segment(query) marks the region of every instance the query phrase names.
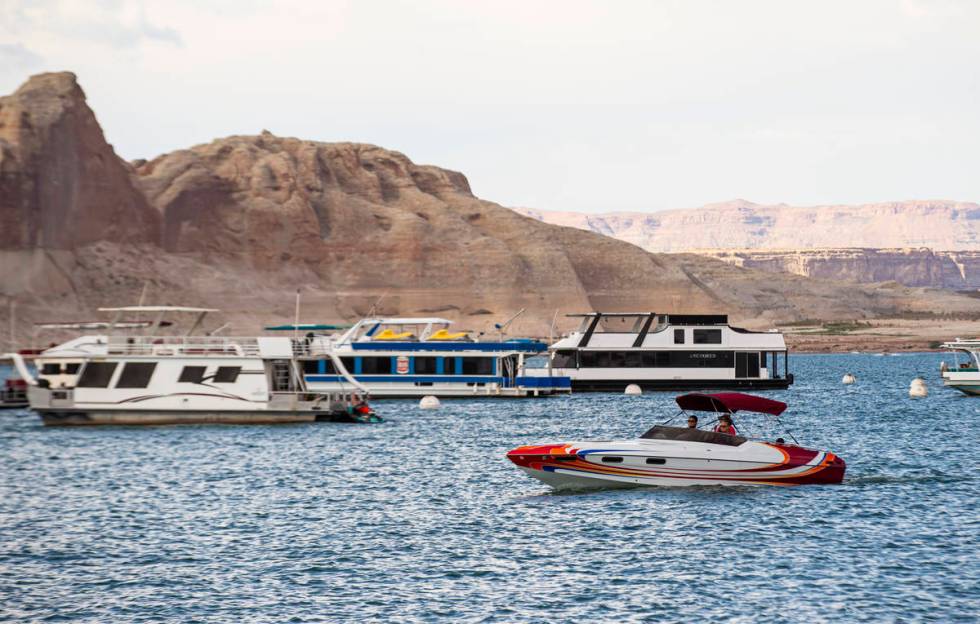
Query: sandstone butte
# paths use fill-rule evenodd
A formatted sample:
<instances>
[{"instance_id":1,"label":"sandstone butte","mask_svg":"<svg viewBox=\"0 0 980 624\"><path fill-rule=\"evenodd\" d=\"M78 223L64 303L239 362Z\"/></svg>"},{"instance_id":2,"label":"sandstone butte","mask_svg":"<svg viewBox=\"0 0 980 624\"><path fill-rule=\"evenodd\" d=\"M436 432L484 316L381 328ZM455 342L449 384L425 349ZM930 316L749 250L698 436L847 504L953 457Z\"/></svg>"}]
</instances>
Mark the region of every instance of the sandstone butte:
<instances>
[{"instance_id":1,"label":"sandstone butte","mask_svg":"<svg viewBox=\"0 0 980 624\"><path fill-rule=\"evenodd\" d=\"M266 323L291 320L295 291L303 292L303 321L350 321L374 309L385 315L438 315L461 321L462 328L483 332L523 307L529 311L513 326L513 332L546 337L554 314L598 309L729 313L740 323L756 327L803 319L848 319L941 313L970 319L980 313L980 301L948 292L904 287L897 284L851 285L742 268L702 256L653 254L626 242L587 231L544 223L474 196L464 174L432 166L417 165L402 154L371 145L304 141L263 132L256 136L232 136L144 161L126 163L109 146L72 73L35 75L11 96L0 98L0 253L3 266L1 323L7 324L13 303L20 335L29 335L29 322L89 318L98 306L134 304L148 284L148 302L221 307L233 333L252 333Z\"/></svg>"}]
</instances>

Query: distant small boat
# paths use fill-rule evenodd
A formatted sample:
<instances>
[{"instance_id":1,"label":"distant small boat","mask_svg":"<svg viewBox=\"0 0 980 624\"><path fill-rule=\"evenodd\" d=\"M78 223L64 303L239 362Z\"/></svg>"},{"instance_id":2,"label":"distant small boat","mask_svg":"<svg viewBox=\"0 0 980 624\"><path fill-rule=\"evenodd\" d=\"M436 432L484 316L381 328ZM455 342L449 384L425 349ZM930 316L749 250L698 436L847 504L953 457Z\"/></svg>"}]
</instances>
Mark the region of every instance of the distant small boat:
<instances>
[{"instance_id":1,"label":"distant small boat","mask_svg":"<svg viewBox=\"0 0 980 624\"><path fill-rule=\"evenodd\" d=\"M27 396L27 384L25 380L14 378L8 378L0 389L0 409L12 409L28 407L29 404Z\"/></svg>"},{"instance_id":2,"label":"distant small boat","mask_svg":"<svg viewBox=\"0 0 980 624\"><path fill-rule=\"evenodd\" d=\"M810 449L787 443L781 438L768 442L748 439L742 435L693 428L656 425L636 440L575 442L524 446L509 451L506 457L528 475L556 488L718 485L777 485L836 484L842 481L846 468L845 461L830 451ZM737 412L761 413L776 417L786 409L786 403L739 393L693 394L680 395L676 400L682 411L712 412L730 418Z\"/></svg>"},{"instance_id":3,"label":"distant small boat","mask_svg":"<svg viewBox=\"0 0 980 624\"><path fill-rule=\"evenodd\" d=\"M958 339L944 343L941 347L955 354L966 354L965 362L960 362L958 357L951 365L944 360L941 364L941 376L944 386L953 388L967 395L974 396L980 395L980 339Z\"/></svg>"}]
</instances>

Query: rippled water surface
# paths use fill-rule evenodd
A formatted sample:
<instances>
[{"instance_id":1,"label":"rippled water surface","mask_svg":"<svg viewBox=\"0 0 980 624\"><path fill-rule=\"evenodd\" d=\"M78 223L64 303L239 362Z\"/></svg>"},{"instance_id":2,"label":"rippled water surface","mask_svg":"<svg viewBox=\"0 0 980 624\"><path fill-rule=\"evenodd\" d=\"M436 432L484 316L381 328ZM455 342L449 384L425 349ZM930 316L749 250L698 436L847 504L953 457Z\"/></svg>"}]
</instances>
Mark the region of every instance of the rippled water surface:
<instances>
[{"instance_id":1,"label":"rippled water surface","mask_svg":"<svg viewBox=\"0 0 980 624\"><path fill-rule=\"evenodd\" d=\"M580 618L605 621L976 621L979 599L980 401L939 387L937 354L892 356L797 356L792 364L799 382L789 391L765 393L791 403L785 419L804 445L836 451L848 461L848 474L842 487L640 489L554 494L510 465L503 453L518 444L588 438L633 437L673 411L673 394L581 395L557 399L447 401L439 411L421 411L414 401L378 402L386 424L45 429L34 414L0 411L0 619L112 621L568 621ZM908 399L908 383L917 374L926 378L932 392L927 399ZM856 386L841 386L840 377L849 370L859 377Z\"/></svg>"}]
</instances>

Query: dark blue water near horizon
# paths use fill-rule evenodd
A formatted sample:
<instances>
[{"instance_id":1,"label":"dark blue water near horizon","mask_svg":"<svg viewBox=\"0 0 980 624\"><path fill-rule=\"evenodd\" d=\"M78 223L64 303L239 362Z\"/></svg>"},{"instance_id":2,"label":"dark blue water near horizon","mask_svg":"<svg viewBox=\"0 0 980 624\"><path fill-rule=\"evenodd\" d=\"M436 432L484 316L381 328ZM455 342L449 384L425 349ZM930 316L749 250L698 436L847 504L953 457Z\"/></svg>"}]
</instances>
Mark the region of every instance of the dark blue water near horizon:
<instances>
[{"instance_id":1,"label":"dark blue water near horizon","mask_svg":"<svg viewBox=\"0 0 980 624\"><path fill-rule=\"evenodd\" d=\"M653 488L557 494L516 470L503 454L519 444L589 438L634 437L675 410L671 393L653 393L638 397L598 394L536 400L446 400L440 410L422 411L414 400L376 403L387 422L379 425L193 426L184 427L44 428L29 411L0 411L0 620L112 622L284 622L411 621L544 622L560 620L793 622L976 621L980 608L980 434L980 401L940 387L937 354L796 356L791 363L798 381L789 391L762 393L791 404L784 420L805 446L834 450L849 463L844 485L789 488ZM929 383L929 398L909 400L908 384L918 374ZM840 385L844 372L856 374L857 385Z\"/></svg>"}]
</instances>

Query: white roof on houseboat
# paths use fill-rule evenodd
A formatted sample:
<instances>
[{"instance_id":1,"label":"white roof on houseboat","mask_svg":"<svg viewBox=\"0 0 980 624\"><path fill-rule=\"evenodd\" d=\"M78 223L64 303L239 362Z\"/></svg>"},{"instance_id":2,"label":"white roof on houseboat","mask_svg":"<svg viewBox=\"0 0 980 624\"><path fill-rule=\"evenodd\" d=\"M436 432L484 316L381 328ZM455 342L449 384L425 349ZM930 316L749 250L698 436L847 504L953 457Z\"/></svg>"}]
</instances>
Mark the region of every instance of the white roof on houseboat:
<instances>
[{"instance_id":1,"label":"white roof on houseboat","mask_svg":"<svg viewBox=\"0 0 980 624\"><path fill-rule=\"evenodd\" d=\"M453 322L445 318L431 317L411 317L399 318L394 318L380 319L374 322L387 325L388 324L400 325L405 324L427 324L431 323L436 324L450 324Z\"/></svg>"},{"instance_id":2,"label":"white roof on houseboat","mask_svg":"<svg viewBox=\"0 0 980 624\"><path fill-rule=\"evenodd\" d=\"M185 312L192 313L215 312L219 312L219 309L204 308L175 306L127 306L123 307L117 307L99 308L98 311L111 312Z\"/></svg>"}]
</instances>

